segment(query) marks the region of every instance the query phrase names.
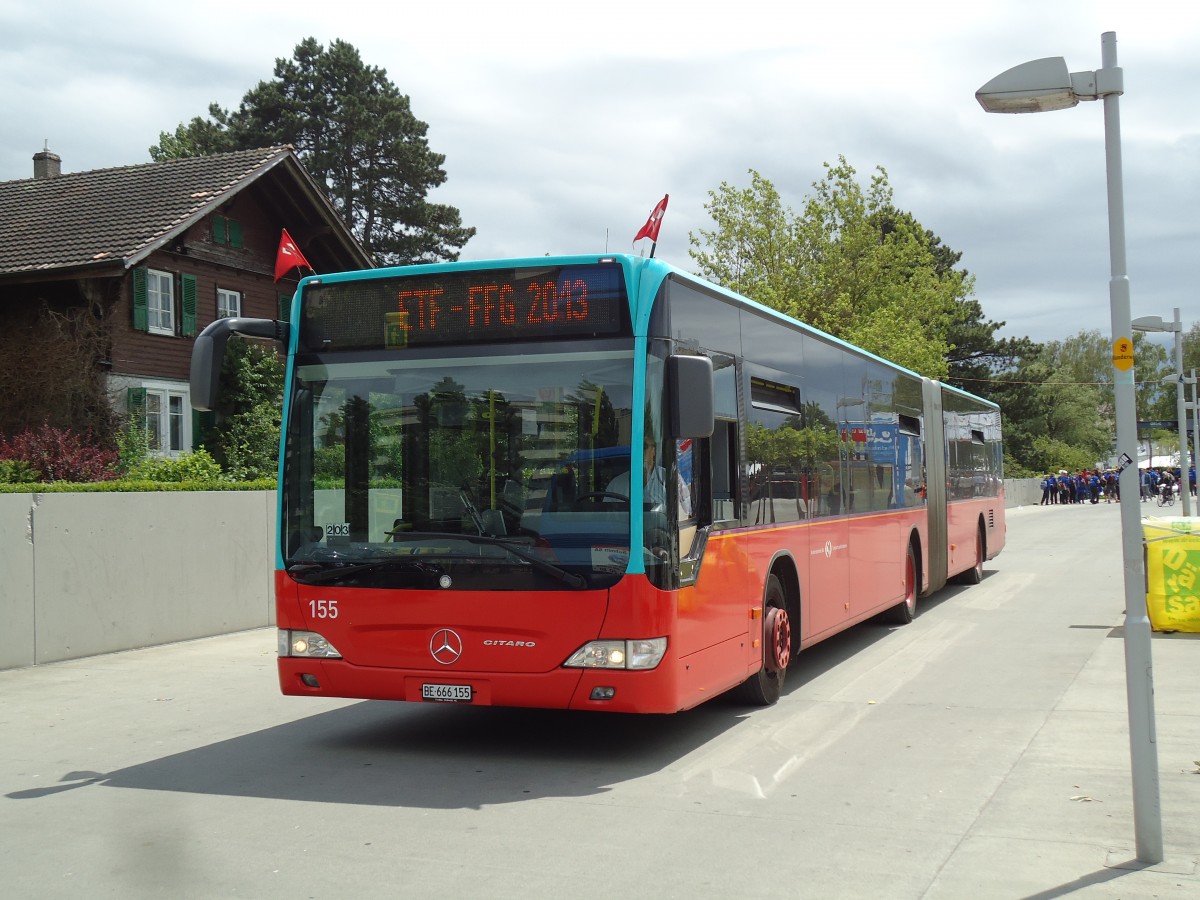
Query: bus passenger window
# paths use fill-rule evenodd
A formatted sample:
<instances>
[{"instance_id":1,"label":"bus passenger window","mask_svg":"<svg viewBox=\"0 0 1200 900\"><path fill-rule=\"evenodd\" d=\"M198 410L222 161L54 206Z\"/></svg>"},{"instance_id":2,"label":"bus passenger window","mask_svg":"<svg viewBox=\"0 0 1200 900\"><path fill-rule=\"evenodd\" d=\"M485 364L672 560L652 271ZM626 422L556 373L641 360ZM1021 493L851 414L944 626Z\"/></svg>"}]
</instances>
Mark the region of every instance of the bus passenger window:
<instances>
[{"instance_id":1,"label":"bus passenger window","mask_svg":"<svg viewBox=\"0 0 1200 900\"><path fill-rule=\"evenodd\" d=\"M738 474L739 442L737 425L738 411L738 393L737 368L732 357L714 354L714 402L717 416L713 434L709 442L709 451L711 475L711 523L731 523L739 519L737 500L739 480Z\"/></svg>"},{"instance_id":2,"label":"bus passenger window","mask_svg":"<svg viewBox=\"0 0 1200 900\"><path fill-rule=\"evenodd\" d=\"M711 519L713 523L729 522L736 519L735 502L736 467L735 463L736 455L731 449L736 446L736 428L733 422L717 420L711 442L712 472L712 500Z\"/></svg>"}]
</instances>

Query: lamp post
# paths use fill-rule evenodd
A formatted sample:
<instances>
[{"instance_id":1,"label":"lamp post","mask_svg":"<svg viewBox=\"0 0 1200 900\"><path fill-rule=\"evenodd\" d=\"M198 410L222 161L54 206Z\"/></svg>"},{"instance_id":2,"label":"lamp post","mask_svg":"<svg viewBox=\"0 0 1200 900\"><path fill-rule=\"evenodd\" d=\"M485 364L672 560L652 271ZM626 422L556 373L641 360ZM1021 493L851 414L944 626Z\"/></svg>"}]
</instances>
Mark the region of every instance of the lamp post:
<instances>
[{"instance_id":1,"label":"lamp post","mask_svg":"<svg viewBox=\"0 0 1200 900\"><path fill-rule=\"evenodd\" d=\"M1193 447L1192 452L1193 466L1200 463L1200 402L1197 397L1197 382L1196 371L1193 367L1189 376L1181 373L1177 376L1170 376L1163 381L1174 381L1179 380L1182 384L1191 385L1191 402L1184 405L1190 414ZM1190 492L1191 476L1190 478L1190 468L1181 473L1186 480L1185 488Z\"/></svg>"},{"instance_id":2,"label":"lamp post","mask_svg":"<svg viewBox=\"0 0 1200 900\"><path fill-rule=\"evenodd\" d=\"M1187 424L1182 347L1182 325L1179 308L1174 308L1174 321L1164 321L1161 317L1155 316L1142 317L1132 320L1131 326L1134 331L1149 332L1174 332L1174 352L1176 375L1171 378L1176 383L1176 410L1179 439L1179 456L1181 476L1181 491L1183 515L1189 518L1192 514L1190 492L1186 483L1189 451L1187 437Z\"/></svg>"},{"instance_id":3,"label":"lamp post","mask_svg":"<svg viewBox=\"0 0 1200 900\"><path fill-rule=\"evenodd\" d=\"M1193 457L1193 465L1200 466L1200 403L1197 398L1197 385L1196 370L1192 368L1190 377L1185 380L1192 386L1192 401L1191 405L1192 415ZM1191 478L1189 467L1187 488L1190 495Z\"/></svg>"},{"instance_id":4,"label":"lamp post","mask_svg":"<svg viewBox=\"0 0 1200 900\"><path fill-rule=\"evenodd\" d=\"M1150 630L1144 588L1138 474L1136 463L1136 421L1129 281L1127 276L1119 108L1119 98L1123 90L1123 71L1117 64L1116 33L1107 31L1101 37L1102 69L1070 74L1063 58L1047 58L1021 64L995 77L976 92L976 97L986 112L1009 113L1038 112L1070 108L1082 100L1103 99L1104 113L1110 259L1109 290L1113 344L1114 390L1118 451L1125 609L1124 642L1137 860L1152 865L1163 861L1163 847L1157 754L1155 742Z\"/></svg>"}]
</instances>

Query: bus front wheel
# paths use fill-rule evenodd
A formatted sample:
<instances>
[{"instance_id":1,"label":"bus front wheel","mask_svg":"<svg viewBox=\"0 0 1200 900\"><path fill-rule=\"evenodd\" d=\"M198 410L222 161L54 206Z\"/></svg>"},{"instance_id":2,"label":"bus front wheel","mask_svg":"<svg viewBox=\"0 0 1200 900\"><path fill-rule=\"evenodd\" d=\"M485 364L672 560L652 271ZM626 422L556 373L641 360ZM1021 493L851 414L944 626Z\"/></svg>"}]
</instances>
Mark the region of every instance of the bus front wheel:
<instances>
[{"instance_id":1,"label":"bus front wheel","mask_svg":"<svg viewBox=\"0 0 1200 900\"><path fill-rule=\"evenodd\" d=\"M763 662L762 668L740 685L737 692L738 698L749 704L763 706L774 705L780 698L788 666L791 660L792 626L786 603L786 596L781 583L775 575L770 575L767 580L764 591L763 608L763 633L762 640Z\"/></svg>"},{"instance_id":2,"label":"bus front wheel","mask_svg":"<svg viewBox=\"0 0 1200 900\"><path fill-rule=\"evenodd\" d=\"M894 624L903 625L910 623L916 615L917 598L919 593L917 560L915 548L910 541L906 553L904 575L904 590L903 599L887 612L887 620Z\"/></svg>"}]
</instances>

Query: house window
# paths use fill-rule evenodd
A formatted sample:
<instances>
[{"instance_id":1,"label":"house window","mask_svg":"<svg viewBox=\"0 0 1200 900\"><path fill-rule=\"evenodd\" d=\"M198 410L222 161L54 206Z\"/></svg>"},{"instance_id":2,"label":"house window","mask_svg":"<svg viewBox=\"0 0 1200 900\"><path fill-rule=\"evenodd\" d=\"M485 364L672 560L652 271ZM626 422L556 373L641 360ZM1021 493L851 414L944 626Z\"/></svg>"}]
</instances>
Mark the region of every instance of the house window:
<instances>
[{"instance_id":1,"label":"house window","mask_svg":"<svg viewBox=\"0 0 1200 900\"><path fill-rule=\"evenodd\" d=\"M243 241L241 222L218 214L213 214L211 222L213 243L228 246L235 249L240 249L244 246Z\"/></svg>"},{"instance_id":2,"label":"house window","mask_svg":"<svg viewBox=\"0 0 1200 900\"><path fill-rule=\"evenodd\" d=\"M217 288L217 318L230 317L236 317L241 315L241 293L239 292Z\"/></svg>"},{"instance_id":3,"label":"house window","mask_svg":"<svg viewBox=\"0 0 1200 900\"><path fill-rule=\"evenodd\" d=\"M175 334L174 321L174 279L170 273L147 269L146 278L146 286L148 329L151 333L171 335Z\"/></svg>"},{"instance_id":4,"label":"house window","mask_svg":"<svg viewBox=\"0 0 1200 900\"><path fill-rule=\"evenodd\" d=\"M189 392L187 387L174 384L143 382L142 387L130 389L130 406L133 413L141 418L146 433L147 449L154 456L176 456L191 449L191 430Z\"/></svg>"}]
</instances>

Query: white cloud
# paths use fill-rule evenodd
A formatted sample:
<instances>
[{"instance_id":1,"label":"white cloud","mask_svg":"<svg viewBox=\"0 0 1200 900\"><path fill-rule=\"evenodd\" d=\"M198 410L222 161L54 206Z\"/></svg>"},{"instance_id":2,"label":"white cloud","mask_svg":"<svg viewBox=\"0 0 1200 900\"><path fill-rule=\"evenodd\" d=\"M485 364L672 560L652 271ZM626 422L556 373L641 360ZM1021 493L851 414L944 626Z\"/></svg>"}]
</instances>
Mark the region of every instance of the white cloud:
<instances>
[{"instance_id":1,"label":"white cloud","mask_svg":"<svg viewBox=\"0 0 1200 900\"><path fill-rule=\"evenodd\" d=\"M1040 56L1063 55L1073 71L1100 67L1100 32L1116 30L1127 93L1121 100L1129 258L1134 314L1167 314L1178 305L1188 323L1200 317L1195 291L1200 133L1187 87L1197 78L1200 11L1157 2L1009 2L974 8L955 2L803 4L615 1L587 6L557 2L449 2L385 6L363 0L171 5L140 0L61 0L52 24L33 3L0 0L0 116L0 180L31 177L31 157L47 140L69 171L145 162L160 133L205 112L210 101L230 108L304 37L347 40L407 93L450 177L434 199L455 205L480 233L465 249L466 258L629 249L629 239L664 192L672 196L657 255L689 268L687 234L709 226L703 203L722 181L745 185L750 167L774 182L792 208L799 208L826 163L843 154L865 180L878 164L887 169L897 202L963 256L987 316L1009 323L1004 332L1054 340L1090 327L1108 333L1108 254L1102 110L1098 103L1046 116L986 116L972 97L977 86L1011 65Z\"/></svg>"}]
</instances>

